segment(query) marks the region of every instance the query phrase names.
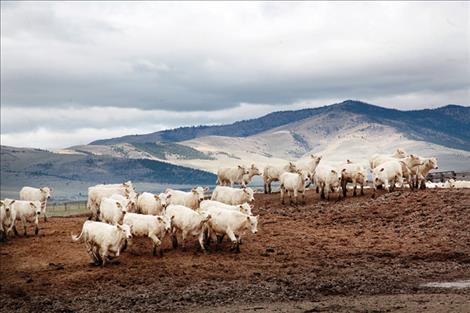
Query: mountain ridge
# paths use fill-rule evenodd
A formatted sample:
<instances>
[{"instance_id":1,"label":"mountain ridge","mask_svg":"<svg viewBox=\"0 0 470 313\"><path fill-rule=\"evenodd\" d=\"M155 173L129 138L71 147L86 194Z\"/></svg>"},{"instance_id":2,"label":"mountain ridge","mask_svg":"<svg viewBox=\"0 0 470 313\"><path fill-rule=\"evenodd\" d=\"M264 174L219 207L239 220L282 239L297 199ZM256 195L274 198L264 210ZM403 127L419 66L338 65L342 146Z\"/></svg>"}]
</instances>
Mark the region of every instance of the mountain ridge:
<instances>
[{"instance_id":1,"label":"mountain ridge","mask_svg":"<svg viewBox=\"0 0 470 313\"><path fill-rule=\"evenodd\" d=\"M230 124L220 125L204 125L189 127L183 127L139 135L130 135L108 139L95 140L89 145L108 145L120 143L152 143L160 141L171 142L179 142L207 136L246 137L254 135L285 125L323 114L342 111L364 115L372 122L381 123L407 131L408 130L411 138L459 149L470 151L470 107L461 106L453 104L433 109L412 110L408 111L386 108L356 100L347 100L342 102L315 108L272 112L258 118L239 121Z\"/></svg>"}]
</instances>

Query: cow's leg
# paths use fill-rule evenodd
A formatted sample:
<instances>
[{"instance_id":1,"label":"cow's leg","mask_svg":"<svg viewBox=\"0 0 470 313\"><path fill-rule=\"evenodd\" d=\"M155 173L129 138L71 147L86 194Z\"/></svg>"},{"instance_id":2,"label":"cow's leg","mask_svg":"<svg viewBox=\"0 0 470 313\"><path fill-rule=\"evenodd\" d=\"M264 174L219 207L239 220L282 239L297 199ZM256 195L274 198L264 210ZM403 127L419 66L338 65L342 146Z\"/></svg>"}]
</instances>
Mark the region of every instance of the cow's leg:
<instances>
[{"instance_id":1,"label":"cow's leg","mask_svg":"<svg viewBox=\"0 0 470 313\"><path fill-rule=\"evenodd\" d=\"M271 183L272 183L271 179L268 183L268 192L269 194L272 192L272 188L271 190L272 186Z\"/></svg>"},{"instance_id":2,"label":"cow's leg","mask_svg":"<svg viewBox=\"0 0 470 313\"><path fill-rule=\"evenodd\" d=\"M353 186L354 184L353 191L353 196L357 196L357 183L355 179L353 179Z\"/></svg>"},{"instance_id":3,"label":"cow's leg","mask_svg":"<svg viewBox=\"0 0 470 313\"><path fill-rule=\"evenodd\" d=\"M298 192L296 187L293 192L294 194L294 198L295 204L298 204Z\"/></svg>"},{"instance_id":4,"label":"cow's leg","mask_svg":"<svg viewBox=\"0 0 470 313\"><path fill-rule=\"evenodd\" d=\"M152 240L153 244L153 253L152 251L153 256L156 256L157 248L157 247L161 246L161 242L159 238L157 237L155 233L150 233L148 237Z\"/></svg>"},{"instance_id":5,"label":"cow's leg","mask_svg":"<svg viewBox=\"0 0 470 313\"><path fill-rule=\"evenodd\" d=\"M363 197L364 193L364 184L361 184L361 194Z\"/></svg>"},{"instance_id":6,"label":"cow's leg","mask_svg":"<svg viewBox=\"0 0 470 313\"><path fill-rule=\"evenodd\" d=\"M318 195L319 191L319 186L317 184L316 188L316 192Z\"/></svg>"},{"instance_id":7,"label":"cow's leg","mask_svg":"<svg viewBox=\"0 0 470 313\"><path fill-rule=\"evenodd\" d=\"M323 184L320 188L320 195L321 199L325 199L325 190L326 188Z\"/></svg>"},{"instance_id":8,"label":"cow's leg","mask_svg":"<svg viewBox=\"0 0 470 313\"><path fill-rule=\"evenodd\" d=\"M341 184L343 195L345 198L347 195L347 191L346 187L347 183L345 179L342 179Z\"/></svg>"},{"instance_id":9,"label":"cow's leg","mask_svg":"<svg viewBox=\"0 0 470 313\"><path fill-rule=\"evenodd\" d=\"M267 183L265 178L264 181L264 193L267 194L268 192L267 187Z\"/></svg>"},{"instance_id":10,"label":"cow's leg","mask_svg":"<svg viewBox=\"0 0 470 313\"><path fill-rule=\"evenodd\" d=\"M204 253L208 253L207 252L204 245L204 233L202 232L201 231L198 237L199 244L201 248Z\"/></svg>"},{"instance_id":11,"label":"cow's leg","mask_svg":"<svg viewBox=\"0 0 470 313\"><path fill-rule=\"evenodd\" d=\"M24 236L27 237L27 225L26 220L24 217L21 219L24 230Z\"/></svg>"},{"instance_id":12,"label":"cow's leg","mask_svg":"<svg viewBox=\"0 0 470 313\"><path fill-rule=\"evenodd\" d=\"M101 264L104 268L108 254L108 248L106 247L107 248L101 247L99 247L99 254L102 262Z\"/></svg>"},{"instance_id":13,"label":"cow's leg","mask_svg":"<svg viewBox=\"0 0 470 313\"><path fill-rule=\"evenodd\" d=\"M18 236L19 234L16 228L15 222L13 225L13 229L15 236Z\"/></svg>"},{"instance_id":14,"label":"cow's leg","mask_svg":"<svg viewBox=\"0 0 470 313\"><path fill-rule=\"evenodd\" d=\"M285 204L284 197L285 190L284 190L283 186L281 186L280 191L281 204Z\"/></svg>"},{"instance_id":15,"label":"cow's leg","mask_svg":"<svg viewBox=\"0 0 470 313\"><path fill-rule=\"evenodd\" d=\"M230 239L232 243L232 246L231 251L240 252L239 247L238 241L235 235L231 229L229 227L226 232L227 235Z\"/></svg>"},{"instance_id":16,"label":"cow's leg","mask_svg":"<svg viewBox=\"0 0 470 313\"><path fill-rule=\"evenodd\" d=\"M47 211L46 213L47 202L44 202L43 212L44 216L44 222L47 222Z\"/></svg>"},{"instance_id":17,"label":"cow's leg","mask_svg":"<svg viewBox=\"0 0 470 313\"><path fill-rule=\"evenodd\" d=\"M185 241L188 234L186 231L182 231L182 239L181 246L183 251L185 251L186 250Z\"/></svg>"},{"instance_id":18,"label":"cow's leg","mask_svg":"<svg viewBox=\"0 0 470 313\"><path fill-rule=\"evenodd\" d=\"M384 187L387 192L391 191L390 190L389 183L388 179L385 179L384 182Z\"/></svg>"}]
</instances>

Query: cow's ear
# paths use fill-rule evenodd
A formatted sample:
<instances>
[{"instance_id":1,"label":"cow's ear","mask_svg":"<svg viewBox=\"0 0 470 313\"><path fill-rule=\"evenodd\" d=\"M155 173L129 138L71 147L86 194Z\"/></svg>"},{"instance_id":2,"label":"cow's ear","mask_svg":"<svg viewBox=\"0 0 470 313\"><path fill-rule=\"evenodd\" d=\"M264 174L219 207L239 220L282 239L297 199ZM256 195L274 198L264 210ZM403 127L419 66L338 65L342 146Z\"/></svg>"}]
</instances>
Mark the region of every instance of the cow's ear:
<instances>
[{"instance_id":1,"label":"cow's ear","mask_svg":"<svg viewBox=\"0 0 470 313\"><path fill-rule=\"evenodd\" d=\"M36 205L32 202L29 203L29 204L31 208L36 208Z\"/></svg>"},{"instance_id":2,"label":"cow's ear","mask_svg":"<svg viewBox=\"0 0 470 313\"><path fill-rule=\"evenodd\" d=\"M380 172L383 172L384 170L384 168L382 168L381 167Z\"/></svg>"},{"instance_id":3,"label":"cow's ear","mask_svg":"<svg viewBox=\"0 0 470 313\"><path fill-rule=\"evenodd\" d=\"M122 205L120 203L116 201L116 204L118 208L122 208Z\"/></svg>"},{"instance_id":4,"label":"cow's ear","mask_svg":"<svg viewBox=\"0 0 470 313\"><path fill-rule=\"evenodd\" d=\"M257 188L253 189L253 193L257 193L257 189L255 189Z\"/></svg>"},{"instance_id":5,"label":"cow's ear","mask_svg":"<svg viewBox=\"0 0 470 313\"><path fill-rule=\"evenodd\" d=\"M44 193L45 192L44 188L40 188L40 191Z\"/></svg>"},{"instance_id":6,"label":"cow's ear","mask_svg":"<svg viewBox=\"0 0 470 313\"><path fill-rule=\"evenodd\" d=\"M208 187L204 187L204 192L206 192L210 189Z\"/></svg>"},{"instance_id":7,"label":"cow's ear","mask_svg":"<svg viewBox=\"0 0 470 313\"><path fill-rule=\"evenodd\" d=\"M156 201L160 201L160 199L159 195L154 195L154 197Z\"/></svg>"},{"instance_id":8,"label":"cow's ear","mask_svg":"<svg viewBox=\"0 0 470 313\"><path fill-rule=\"evenodd\" d=\"M331 170L331 173L336 174L336 171L335 170Z\"/></svg>"},{"instance_id":9,"label":"cow's ear","mask_svg":"<svg viewBox=\"0 0 470 313\"><path fill-rule=\"evenodd\" d=\"M254 209L255 206L254 205L250 205L249 204L250 208Z\"/></svg>"},{"instance_id":10,"label":"cow's ear","mask_svg":"<svg viewBox=\"0 0 470 313\"><path fill-rule=\"evenodd\" d=\"M163 220L161 216L157 216L157 218L159 222L163 222Z\"/></svg>"},{"instance_id":11,"label":"cow's ear","mask_svg":"<svg viewBox=\"0 0 470 313\"><path fill-rule=\"evenodd\" d=\"M171 193L170 195L169 193L166 198L167 198L167 199L172 197Z\"/></svg>"},{"instance_id":12,"label":"cow's ear","mask_svg":"<svg viewBox=\"0 0 470 313\"><path fill-rule=\"evenodd\" d=\"M344 170L343 168L341 172L345 172L346 171L345 167Z\"/></svg>"},{"instance_id":13,"label":"cow's ear","mask_svg":"<svg viewBox=\"0 0 470 313\"><path fill-rule=\"evenodd\" d=\"M10 205L14 203L15 203L16 200L14 200L10 202Z\"/></svg>"},{"instance_id":14,"label":"cow's ear","mask_svg":"<svg viewBox=\"0 0 470 313\"><path fill-rule=\"evenodd\" d=\"M2 200L0 200L0 205L4 206L2 205L4 205L4 201Z\"/></svg>"},{"instance_id":15,"label":"cow's ear","mask_svg":"<svg viewBox=\"0 0 470 313\"><path fill-rule=\"evenodd\" d=\"M120 224L116 224L116 225L119 230L123 230L122 226Z\"/></svg>"},{"instance_id":16,"label":"cow's ear","mask_svg":"<svg viewBox=\"0 0 470 313\"><path fill-rule=\"evenodd\" d=\"M172 221L175 217L173 214L171 217L171 219Z\"/></svg>"}]
</instances>

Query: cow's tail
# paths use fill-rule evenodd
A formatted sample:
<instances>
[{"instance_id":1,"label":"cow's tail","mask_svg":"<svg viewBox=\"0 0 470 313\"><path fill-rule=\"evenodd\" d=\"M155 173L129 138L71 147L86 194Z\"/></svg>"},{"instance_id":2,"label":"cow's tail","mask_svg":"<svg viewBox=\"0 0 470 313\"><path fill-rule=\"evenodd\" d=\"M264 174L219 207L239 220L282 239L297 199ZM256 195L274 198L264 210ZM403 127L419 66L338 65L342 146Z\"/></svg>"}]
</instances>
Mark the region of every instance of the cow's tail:
<instances>
[{"instance_id":1,"label":"cow's tail","mask_svg":"<svg viewBox=\"0 0 470 313\"><path fill-rule=\"evenodd\" d=\"M81 240L83 236L84 231L82 228L82 233L81 231L80 235L76 236L78 235L73 235L73 233L71 233L71 237L74 242L80 241Z\"/></svg>"}]
</instances>

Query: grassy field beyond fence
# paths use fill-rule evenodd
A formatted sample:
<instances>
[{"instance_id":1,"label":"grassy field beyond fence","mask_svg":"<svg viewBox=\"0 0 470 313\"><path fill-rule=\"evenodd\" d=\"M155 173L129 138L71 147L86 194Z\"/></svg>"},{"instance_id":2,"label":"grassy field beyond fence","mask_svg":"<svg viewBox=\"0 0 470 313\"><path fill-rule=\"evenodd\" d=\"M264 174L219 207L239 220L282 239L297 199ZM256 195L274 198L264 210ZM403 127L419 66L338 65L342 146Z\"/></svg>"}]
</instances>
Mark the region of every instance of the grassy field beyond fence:
<instances>
[{"instance_id":1,"label":"grassy field beyond fence","mask_svg":"<svg viewBox=\"0 0 470 313\"><path fill-rule=\"evenodd\" d=\"M86 201L73 201L75 202L53 203L48 203L47 206L47 215L50 216L67 216L81 214L88 213L88 211L86 207Z\"/></svg>"}]
</instances>

